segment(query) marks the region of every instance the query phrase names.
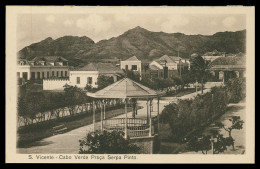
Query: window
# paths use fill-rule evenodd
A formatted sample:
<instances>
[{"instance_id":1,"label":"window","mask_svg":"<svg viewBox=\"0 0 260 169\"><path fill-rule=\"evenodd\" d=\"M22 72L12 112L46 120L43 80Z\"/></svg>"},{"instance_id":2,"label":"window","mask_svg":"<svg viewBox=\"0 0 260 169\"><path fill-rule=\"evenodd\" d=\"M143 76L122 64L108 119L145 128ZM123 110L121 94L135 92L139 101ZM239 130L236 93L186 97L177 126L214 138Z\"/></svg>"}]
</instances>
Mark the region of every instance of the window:
<instances>
[{"instance_id":1,"label":"window","mask_svg":"<svg viewBox=\"0 0 260 169\"><path fill-rule=\"evenodd\" d=\"M160 72L160 76L163 77L163 72Z\"/></svg>"},{"instance_id":2,"label":"window","mask_svg":"<svg viewBox=\"0 0 260 169\"><path fill-rule=\"evenodd\" d=\"M125 70L128 70L128 65L125 65Z\"/></svg>"},{"instance_id":3,"label":"window","mask_svg":"<svg viewBox=\"0 0 260 169\"><path fill-rule=\"evenodd\" d=\"M23 79L28 80L28 73L26 72L22 72L22 75Z\"/></svg>"},{"instance_id":4,"label":"window","mask_svg":"<svg viewBox=\"0 0 260 169\"><path fill-rule=\"evenodd\" d=\"M65 71L65 77L67 77L67 71Z\"/></svg>"},{"instance_id":5,"label":"window","mask_svg":"<svg viewBox=\"0 0 260 169\"><path fill-rule=\"evenodd\" d=\"M40 79L40 72L37 72L37 79Z\"/></svg>"},{"instance_id":6,"label":"window","mask_svg":"<svg viewBox=\"0 0 260 169\"><path fill-rule=\"evenodd\" d=\"M91 84L92 84L92 77L88 77L87 81L88 79L88 82L86 83Z\"/></svg>"},{"instance_id":7,"label":"window","mask_svg":"<svg viewBox=\"0 0 260 169\"><path fill-rule=\"evenodd\" d=\"M49 78L49 72L47 72L47 78Z\"/></svg>"},{"instance_id":8,"label":"window","mask_svg":"<svg viewBox=\"0 0 260 169\"><path fill-rule=\"evenodd\" d=\"M42 72L42 78L44 78L44 72Z\"/></svg>"},{"instance_id":9,"label":"window","mask_svg":"<svg viewBox=\"0 0 260 169\"><path fill-rule=\"evenodd\" d=\"M59 71L55 72L58 74L55 76L59 77Z\"/></svg>"},{"instance_id":10,"label":"window","mask_svg":"<svg viewBox=\"0 0 260 169\"><path fill-rule=\"evenodd\" d=\"M52 71L52 78L54 75L54 71Z\"/></svg>"},{"instance_id":11,"label":"window","mask_svg":"<svg viewBox=\"0 0 260 169\"><path fill-rule=\"evenodd\" d=\"M35 78L35 72L31 72L31 79L34 80Z\"/></svg>"},{"instance_id":12,"label":"window","mask_svg":"<svg viewBox=\"0 0 260 169\"><path fill-rule=\"evenodd\" d=\"M63 71L61 71L61 77L63 77Z\"/></svg>"},{"instance_id":13,"label":"window","mask_svg":"<svg viewBox=\"0 0 260 169\"><path fill-rule=\"evenodd\" d=\"M137 70L137 65L132 65L132 70Z\"/></svg>"},{"instance_id":14,"label":"window","mask_svg":"<svg viewBox=\"0 0 260 169\"><path fill-rule=\"evenodd\" d=\"M80 77L77 77L77 84L80 84Z\"/></svg>"}]
</instances>

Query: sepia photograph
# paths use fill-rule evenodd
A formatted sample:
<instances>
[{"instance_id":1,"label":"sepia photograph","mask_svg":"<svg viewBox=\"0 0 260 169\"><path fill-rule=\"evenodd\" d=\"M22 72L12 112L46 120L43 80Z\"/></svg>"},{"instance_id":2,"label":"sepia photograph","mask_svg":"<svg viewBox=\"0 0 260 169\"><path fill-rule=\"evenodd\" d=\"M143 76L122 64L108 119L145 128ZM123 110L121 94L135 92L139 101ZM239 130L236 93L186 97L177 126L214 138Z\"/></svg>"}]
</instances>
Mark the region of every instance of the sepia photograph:
<instances>
[{"instance_id":1,"label":"sepia photograph","mask_svg":"<svg viewBox=\"0 0 260 169\"><path fill-rule=\"evenodd\" d=\"M138 163L144 161L152 163L173 163L187 161L188 163L207 162L254 162L254 119L255 114L254 105L254 22L254 7L173 7L167 6L147 7L63 6L7 6L6 29L6 75L6 105L6 158L11 162L74 162L86 163L101 162Z\"/></svg>"}]
</instances>

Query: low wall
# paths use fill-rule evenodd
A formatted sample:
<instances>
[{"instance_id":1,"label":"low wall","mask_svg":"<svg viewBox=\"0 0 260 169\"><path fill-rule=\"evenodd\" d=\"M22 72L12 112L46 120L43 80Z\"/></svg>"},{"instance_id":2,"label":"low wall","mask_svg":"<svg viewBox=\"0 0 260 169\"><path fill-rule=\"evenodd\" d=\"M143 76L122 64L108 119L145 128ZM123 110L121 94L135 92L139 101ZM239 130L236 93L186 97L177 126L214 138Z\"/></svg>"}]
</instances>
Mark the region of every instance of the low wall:
<instances>
[{"instance_id":1,"label":"low wall","mask_svg":"<svg viewBox=\"0 0 260 169\"><path fill-rule=\"evenodd\" d=\"M204 88L209 88L216 87L223 86L223 82L208 82L204 84Z\"/></svg>"},{"instance_id":2,"label":"low wall","mask_svg":"<svg viewBox=\"0 0 260 169\"><path fill-rule=\"evenodd\" d=\"M64 90L64 87L62 87L66 84L70 84L70 83L69 79L44 79L43 82L43 90Z\"/></svg>"},{"instance_id":3,"label":"low wall","mask_svg":"<svg viewBox=\"0 0 260 169\"><path fill-rule=\"evenodd\" d=\"M153 149L154 137L139 137L135 138L130 138L130 143L134 144L140 148L140 153L143 154L153 154Z\"/></svg>"}]
</instances>

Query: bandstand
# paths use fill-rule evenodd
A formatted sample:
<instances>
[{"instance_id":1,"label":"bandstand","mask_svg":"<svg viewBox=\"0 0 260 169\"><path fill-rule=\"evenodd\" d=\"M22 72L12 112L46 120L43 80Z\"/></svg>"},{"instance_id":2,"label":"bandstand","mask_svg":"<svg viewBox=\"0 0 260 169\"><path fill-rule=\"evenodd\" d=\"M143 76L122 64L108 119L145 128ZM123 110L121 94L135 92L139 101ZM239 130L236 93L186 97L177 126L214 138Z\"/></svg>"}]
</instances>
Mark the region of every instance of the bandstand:
<instances>
[{"instance_id":1,"label":"bandstand","mask_svg":"<svg viewBox=\"0 0 260 169\"><path fill-rule=\"evenodd\" d=\"M157 125L152 124L152 117L151 113L153 110L152 102L154 98L157 98L157 118L159 118L159 97L155 91L128 78L124 78L110 85L105 88L100 90L95 93L89 94L87 95L93 98L93 104L100 104L101 108L101 130L119 130L124 131L125 135L124 134L125 139L144 138L153 138L154 134L152 127L155 126L159 127L158 123ZM114 99L120 99L124 101L125 105L125 114L124 118L115 118L105 119L105 101L112 100ZM131 100L131 99L140 100L145 100L147 103L147 114L145 118L128 117L128 112L127 107ZM96 121L95 120L95 106L93 106L93 131L96 131L95 125ZM158 121L159 124L159 120Z\"/></svg>"}]
</instances>

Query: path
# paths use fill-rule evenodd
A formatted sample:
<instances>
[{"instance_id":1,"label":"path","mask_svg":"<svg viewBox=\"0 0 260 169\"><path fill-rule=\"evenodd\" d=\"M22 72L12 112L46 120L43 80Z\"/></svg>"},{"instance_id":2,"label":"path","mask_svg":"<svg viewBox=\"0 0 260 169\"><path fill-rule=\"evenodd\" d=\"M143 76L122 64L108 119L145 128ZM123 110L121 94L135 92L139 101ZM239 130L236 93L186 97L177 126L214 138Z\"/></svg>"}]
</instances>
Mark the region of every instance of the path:
<instances>
[{"instance_id":1,"label":"path","mask_svg":"<svg viewBox=\"0 0 260 169\"><path fill-rule=\"evenodd\" d=\"M79 140L86 136L86 134L92 131L93 129L93 125L91 124L92 125L87 125L62 134L52 136L36 142L36 146L34 146L27 148L18 148L17 151L18 153L27 154L32 154L36 153L43 154L77 154L79 149ZM160 114L163 109L165 105L169 104L169 102L173 102L178 101L176 97L162 97L160 101L159 110ZM138 101L138 105L143 107L144 108L138 110L138 114L135 118L146 118L147 114L146 101ZM153 117L157 116L157 99L153 99L153 108L152 117ZM183 99L194 98L197 94L196 92L178 98L179 99ZM123 114L113 118L124 118L126 114ZM100 127L101 122L97 122L95 128ZM129 112L127 117L131 117L132 113L133 112ZM211 90L205 89L204 92L205 93ZM198 94L200 93L199 91Z\"/></svg>"}]
</instances>

